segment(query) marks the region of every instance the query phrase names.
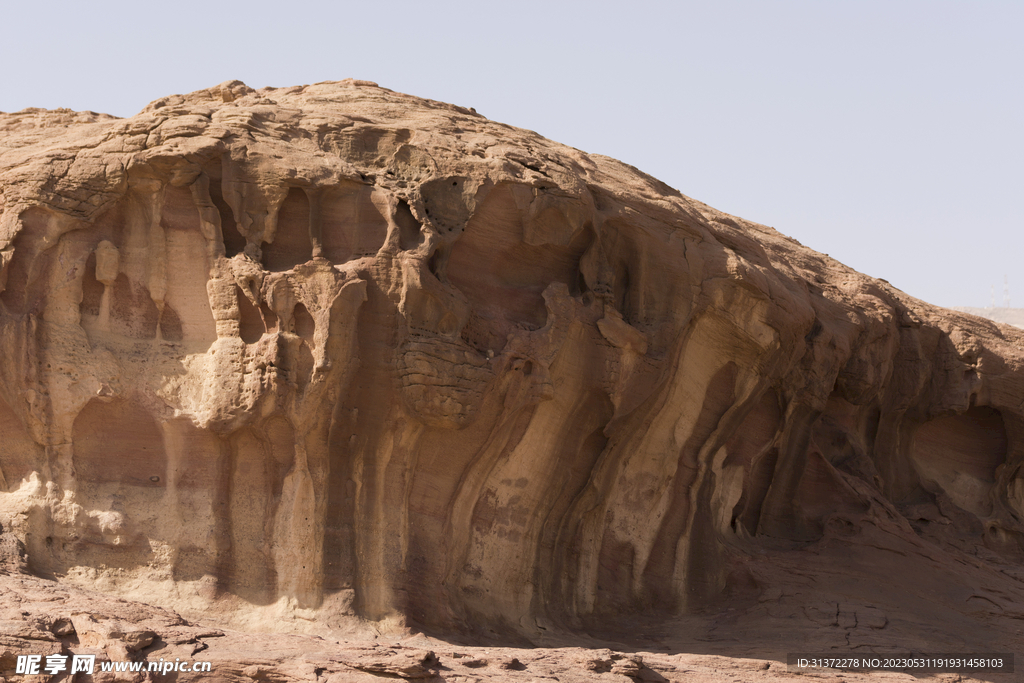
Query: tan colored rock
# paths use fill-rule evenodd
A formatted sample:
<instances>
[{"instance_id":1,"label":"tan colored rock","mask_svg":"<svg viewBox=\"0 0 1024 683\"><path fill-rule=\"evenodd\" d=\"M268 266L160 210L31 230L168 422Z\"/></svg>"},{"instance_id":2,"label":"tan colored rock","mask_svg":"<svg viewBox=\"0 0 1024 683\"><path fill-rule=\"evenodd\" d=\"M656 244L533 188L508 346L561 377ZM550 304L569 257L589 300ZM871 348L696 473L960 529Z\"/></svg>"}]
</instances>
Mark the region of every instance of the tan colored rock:
<instances>
[{"instance_id":1,"label":"tan colored rock","mask_svg":"<svg viewBox=\"0 0 1024 683\"><path fill-rule=\"evenodd\" d=\"M972 307L958 307L954 309L960 312L969 314L992 320L997 322L1014 326L1020 328L1024 328L1024 309L992 306L984 308Z\"/></svg>"},{"instance_id":2,"label":"tan colored rock","mask_svg":"<svg viewBox=\"0 0 1024 683\"><path fill-rule=\"evenodd\" d=\"M1022 608L1024 333L925 304L764 227L716 211L617 161L580 152L454 106L405 96L358 80L256 91L238 82L155 102L131 119L36 109L0 117L0 525L24 545L28 570L73 586L178 610L187 618L255 632L459 634L508 642L564 644L583 634L649 648L779 660L787 651L853 648L1008 651L1019 637ZM140 618L85 630L90 609L64 617L110 656L141 656L169 638ZM273 658L233 653L223 678L314 680L316 665L297 663L285 675ZM366 667L339 658L337 673L411 675L402 653L374 653ZM606 674L646 679L657 662L615 655ZM570 668L585 677L595 657L585 651ZM0 560L21 566L12 541ZM480 652L474 662L512 661Z\"/></svg>"}]
</instances>

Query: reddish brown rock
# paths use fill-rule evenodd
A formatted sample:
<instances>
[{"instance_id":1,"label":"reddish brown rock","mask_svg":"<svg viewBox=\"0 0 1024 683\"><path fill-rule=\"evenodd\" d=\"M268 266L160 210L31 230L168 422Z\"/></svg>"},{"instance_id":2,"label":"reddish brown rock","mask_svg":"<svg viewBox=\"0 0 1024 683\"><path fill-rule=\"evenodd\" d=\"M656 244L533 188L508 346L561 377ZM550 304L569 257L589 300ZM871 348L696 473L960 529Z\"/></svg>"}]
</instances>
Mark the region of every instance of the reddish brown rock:
<instances>
[{"instance_id":1,"label":"reddish brown rock","mask_svg":"<svg viewBox=\"0 0 1024 683\"><path fill-rule=\"evenodd\" d=\"M0 316L0 561L16 594L32 573L59 581L52 590L88 589L179 611L161 626L80 627L96 605L62 616L78 636L20 637L5 653L71 646L104 649L108 656L150 657L191 621L240 630L321 635L422 632L483 643L569 645L612 642L655 650L777 659L794 650L1010 651L1021 635L1024 394L1022 331L927 305L759 225L720 213L619 162L571 149L455 106L409 97L356 80L255 91L237 82L156 102L131 119L39 109L0 116ZM224 679L316 679L330 668L274 653L269 635L222 657ZM434 674L398 651L356 664L338 654L336 676ZM607 676L653 677L656 660L582 654L580 677L595 660L610 662ZM461 675L513 677L512 655L475 654Z\"/></svg>"}]
</instances>

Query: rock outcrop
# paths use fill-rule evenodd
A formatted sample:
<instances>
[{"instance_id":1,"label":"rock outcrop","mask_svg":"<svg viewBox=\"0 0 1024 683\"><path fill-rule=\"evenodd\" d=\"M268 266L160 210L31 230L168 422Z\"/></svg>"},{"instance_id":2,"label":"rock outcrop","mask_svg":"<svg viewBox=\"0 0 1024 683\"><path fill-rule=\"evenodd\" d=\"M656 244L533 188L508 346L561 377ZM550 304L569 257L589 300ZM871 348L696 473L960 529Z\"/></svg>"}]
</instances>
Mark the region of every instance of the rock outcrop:
<instances>
[{"instance_id":1,"label":"rock outcrop","mask_svg":"<svg viewBox=\"0 0 1024 683\"><path fill-rule=\"evenodd\" d=\"M40 109L0 116L0 524L14 536L0 562L65 583L175 609L188 617L259 630L322 632L357 622L530 641L586 631L665 640L672 624L699 617L707 639L765 641L774 619L822 647L1006 645L1021 623L1024 495L1024 332L918 302L768 228L720 213L617 161L580 152L458 107L395 93L365 81L255 91L238 82L154 102L132 119Z\"/></svg>"},{"instance_id":2,"label":"rock outcrop","mask_svg":"<svg viewBox=\"0 0 1024 683\"><path fill-rule=\"evenodd\" d=\"M958 307L953 310L977 316L1019 328L1024 328L1024 309L992 306L984 308L972 307Z\"/></svg>"}]
</instances>

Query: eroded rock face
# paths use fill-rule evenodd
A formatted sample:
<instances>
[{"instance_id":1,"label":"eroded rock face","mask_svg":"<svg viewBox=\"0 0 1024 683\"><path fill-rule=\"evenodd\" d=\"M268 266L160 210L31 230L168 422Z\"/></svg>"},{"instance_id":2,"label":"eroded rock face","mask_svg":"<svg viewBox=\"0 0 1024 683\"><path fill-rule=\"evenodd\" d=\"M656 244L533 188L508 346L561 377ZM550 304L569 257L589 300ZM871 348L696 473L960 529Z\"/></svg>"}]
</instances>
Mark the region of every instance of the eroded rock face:
<instances>
[{"instance_id":1,"label":"eroded rock face","mask_svg":"<svg viewBox=\"0 0 1024 683\"><path fill-rule=\"evenodd\" d=\"M970 555L989 574L1020 563L1024 506L1021 332L929 306L768 229L718 212L615 160L588 155L454 106L408 97L362 81L255 91L237 82L156 102L129 120L56 110L0 114L0 525L25 546L11 562L45 576L227 621L284 629L354 617L398 621L440 632L534 633L608 625L610 615L675 616L728 602L765 618L787 616L783 591L799 558L897 552L918 568ZM848 630L823 585L821 617L844 633L885 629L902 603L899 590L857 589ZM1004 571L985 601L1019 599L1021 582Z\"/></svg>"}]
</instances>

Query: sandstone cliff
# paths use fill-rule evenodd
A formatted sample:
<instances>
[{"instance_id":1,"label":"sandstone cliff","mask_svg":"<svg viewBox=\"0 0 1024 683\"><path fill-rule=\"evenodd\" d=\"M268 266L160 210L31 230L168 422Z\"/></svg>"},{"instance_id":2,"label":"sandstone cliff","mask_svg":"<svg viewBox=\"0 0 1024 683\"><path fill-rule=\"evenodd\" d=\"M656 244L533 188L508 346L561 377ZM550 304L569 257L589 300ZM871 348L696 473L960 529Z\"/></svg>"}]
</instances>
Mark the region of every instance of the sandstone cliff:
<instances>
[{"instance_id":1,"label":"sandstone cliff","mask_svg":"<svg viewBox=\"0 0 1024 683\"><path fill-rule=\"evenodd\" d=\"M0 115L0 523L23 547L11 561L38 575L248 629L325 632L363 623L528 640L585 632L669 642L676 623L700 640L776 644L770 625L784 622L786 637L822 647L1012 647L1023 613L1024 332L922 303L767 228L716 211L615 160L581 152L455 106L419 99L357 81L257 91L237 82L154 102L132 119L40 109Z\"/></svg>"}]
</instances>

